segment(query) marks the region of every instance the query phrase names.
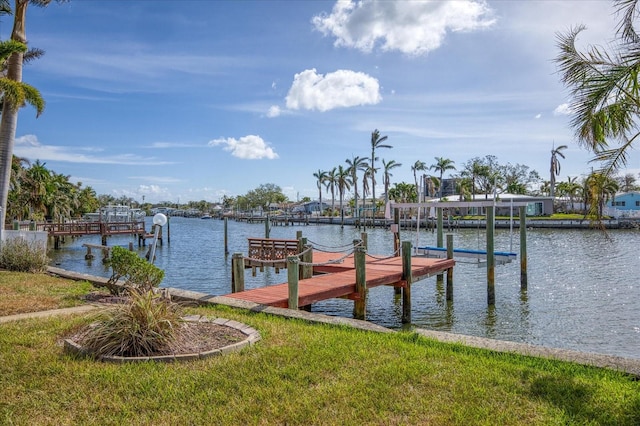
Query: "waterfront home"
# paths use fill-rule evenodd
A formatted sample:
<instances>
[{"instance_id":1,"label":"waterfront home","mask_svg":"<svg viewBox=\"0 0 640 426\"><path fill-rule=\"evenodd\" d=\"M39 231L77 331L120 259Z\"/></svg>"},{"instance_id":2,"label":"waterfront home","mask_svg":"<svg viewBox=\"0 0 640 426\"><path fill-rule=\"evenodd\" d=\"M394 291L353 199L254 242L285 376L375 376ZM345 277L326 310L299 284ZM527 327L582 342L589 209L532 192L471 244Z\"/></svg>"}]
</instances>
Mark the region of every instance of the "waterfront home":
<instances>
[{"instance_id":1,"label":"waterfront home","mask_svg":"<svg viewBox=\"0 0 640 426\"><path fill-rule=\"evenodd\" d=\"M606 205L607 209L606 214L615 217L640 217L640 191L633 191L629 192L616 194L611 200L607 201Z\"/></svg>"},{"instance_id":2,"label":"waterfront home","mask_svg":"<svg viewBox=\"0 0 640 426\"><path fill-rule=\"evenodd\" d=\"M319 201L311 201L299 204L293 208L293 213L298 214L298 213L318 215L320 214L320 205ZM322 204L322 211L324 211L330 207L328 204L323 201Z\"/></svg>"},{"instance_id":3,"label":"waterfront home","mask_svg":"<svg viewBox=\"0 0 640 426\"><path fill-rule=\"evenodd\" d=\"M497 196L496 200L504 203L515 202L520 203L527 202L526 213L527 216L541 216L553 214L553 198L549 197L502 193ZM458 215L485 215L485 207L479 206L473 206L473 202L478 202L489 201L493 199L493 194L477 194L462 201L467 201L469 206L454 208L451 214ZM449 197L436 198L425 201L428 202L456 202L461 201L459 195L454 195ZM500 207L496 209L496 215L501 216L510 216L510 207ZM515 208L513 213L517 215L517 208ZM434 211L429 216L435 216Z\"/></svg>"}]
</instances>

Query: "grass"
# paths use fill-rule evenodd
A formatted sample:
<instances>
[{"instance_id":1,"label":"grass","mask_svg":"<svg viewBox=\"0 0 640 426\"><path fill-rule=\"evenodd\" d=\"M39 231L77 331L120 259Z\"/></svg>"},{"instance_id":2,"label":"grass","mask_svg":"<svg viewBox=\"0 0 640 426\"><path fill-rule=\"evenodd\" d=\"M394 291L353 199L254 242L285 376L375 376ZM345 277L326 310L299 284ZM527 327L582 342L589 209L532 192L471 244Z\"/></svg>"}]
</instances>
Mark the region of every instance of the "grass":
<instances>
[{"instance_id":1,"label":"grass","mask_svg":"<svg viewBox=\"0 0 640 426\"><path fill-rule=\"evenodd\" d=\"M469 425L640 425L640 383L621 373L569 363L498 353L432 341L410 332L381 334L287 319L222 307L189 310L205 315L235 319L258 329L264 339L239 353L186 363L174 364L150 363L117 365L64 355L59 340L90 321L88 316L59 317L28 320L3 324L0 334L0 424L166 425L181 424L287 424L392 425L396 424Z\"/></svg>"},{"instance_id":2,"label":"grass","mask_svg":"<svg viewBox=\"0 0 640 426\"><path fill-rule=\"evenodd\" d=\"M0 270L0 316L32 312L76 306L83 304L82 296L96 290L88 281L75 281L51 277L46 274L35 274Z\"/></svg>"}]
</instances>

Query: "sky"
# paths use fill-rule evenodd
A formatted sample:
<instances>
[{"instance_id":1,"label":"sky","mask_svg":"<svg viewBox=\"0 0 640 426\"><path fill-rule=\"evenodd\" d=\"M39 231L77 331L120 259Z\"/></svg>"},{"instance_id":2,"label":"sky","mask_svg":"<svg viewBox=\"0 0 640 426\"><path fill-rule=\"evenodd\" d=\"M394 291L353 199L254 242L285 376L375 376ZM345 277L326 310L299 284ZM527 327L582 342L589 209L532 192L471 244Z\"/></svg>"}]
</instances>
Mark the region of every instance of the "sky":
<instances>
[{"instance_id":1,"label":"sky","mask_svg":"<svg viewBox=\"0 0 640 426\"><path fill-rule=\"evenodd\" d=\"M612 1L602 0L322 1L127 0L75 0L42 8L28 7L26 30L29 46L45 50L45 56L24 66L23 80L39 89L47 103L40 118L30 106L20 110L14 155L41 162L48 168L101 193L148 202L220 201L223 196L238 196L269 182L279 186L291 201L319 198L315 173L346 165L347 158L371 156L371 133L377 128L393 148L376 150L378 158L403 164L393 171L392 182L414 183L411 167L417 160L432 165L437 157L451 158L459 170L470 158L495 155L500 163L525 164L548 180L551 149L566 144L558 181L587 174L596 164L589 162L593 155L577 144L567 110L569 91L563 86L554 58L558 55L557 34L583 23L587 28L579 37L581 45L605 45L613 39L618 20ZM8 16L0 20L0 39L9 38L12 24ZM626 172L640 173L640 155L633 151ZM375 194L384 192L379 183Z\"/></svg>"}]
</instances>

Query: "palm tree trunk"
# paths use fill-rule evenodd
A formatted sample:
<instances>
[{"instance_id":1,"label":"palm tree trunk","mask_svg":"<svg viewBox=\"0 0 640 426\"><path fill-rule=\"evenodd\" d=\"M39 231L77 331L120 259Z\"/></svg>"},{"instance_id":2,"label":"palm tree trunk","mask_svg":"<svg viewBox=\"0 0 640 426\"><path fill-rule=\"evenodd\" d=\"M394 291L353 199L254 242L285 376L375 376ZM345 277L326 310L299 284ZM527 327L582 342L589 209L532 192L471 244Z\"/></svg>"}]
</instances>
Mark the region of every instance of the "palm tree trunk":
<instances>
[{"instance_id":1,"label":"palm tree trunk","mask_svg":"<svg viewBox=\"0 0 640 426\"><path fill-rule=\"evenodd\" d=\"M13 105L6 97L3 104L2 114L0 122L0 231L4 228L10 182L12 158L15 141L15 135L17 127L18 111L19 105ZM15 4L14 19L14 24L12 32L11 39L21 42L26 44L25 26L26 18L27 0L16 0ZM18 82L22 82L22 73L23 53L19 52L15 52L7 59L7 78Z\"/></svg>"}]
</instances>

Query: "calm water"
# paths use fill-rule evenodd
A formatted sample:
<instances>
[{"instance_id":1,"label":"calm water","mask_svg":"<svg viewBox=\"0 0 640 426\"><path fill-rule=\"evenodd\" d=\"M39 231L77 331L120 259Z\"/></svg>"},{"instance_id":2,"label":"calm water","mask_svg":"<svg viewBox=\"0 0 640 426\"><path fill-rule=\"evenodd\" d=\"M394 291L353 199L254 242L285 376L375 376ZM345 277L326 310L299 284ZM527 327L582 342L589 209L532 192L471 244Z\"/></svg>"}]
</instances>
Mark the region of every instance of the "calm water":
<instances>
[{"instance_id":1,"label":"calm water","mask_svg":"<svg viewBox=\"0 0 640 426\"><path fill-rule=\"evenodd\" d=\"M601 232L586 230L529 230L527 243L528 255L528 291L520 292L520 261L497 266L495 280L496 302L494 307L487 307L486 266L458 261L454 271L454 301L447 304L443 286L437 285L435 276L415 283L412 292L412 318L414 326L437 330L554 347L640 358L640 231L610 231L608 240ZM171 242L157 247L156 264L165 270L166 276L162 285L220 295L230 293L231 257L224 254L223 221L179 218L170 218ZM361 235L358 229L333 225L272 227L271 237L293 239L299 229L310 242L325 246L342 247ZM85 261L83 243L100 243L99 237L82 237L64 245L63 249L49 252L54 264L64 269L108 277L110 273L98 257L91 262ZM401 328L401 301L389 287L370 289L367 320L392 328ZM247 237L264 237L264 225L228 221L229 251L247 253ZM393 250L392 236L389 230L368 229L369 254L390 255ZM454 245L461 248L485 249L484 228L454 231ZM286 271L276 275L273 269L267 268L254 278L248 270L245 276L247 289L286 281ZM313 306L314 312L351 317L353 302L345 300L330 300ZM519 231L496 230L495 250L519 252ZM400 238L422 245L435 245L435 234L423 230L417 237L415 232L403 231ZM127 245L132 237L111 237L108 245Z\"/></svg>"}]
</instances>

